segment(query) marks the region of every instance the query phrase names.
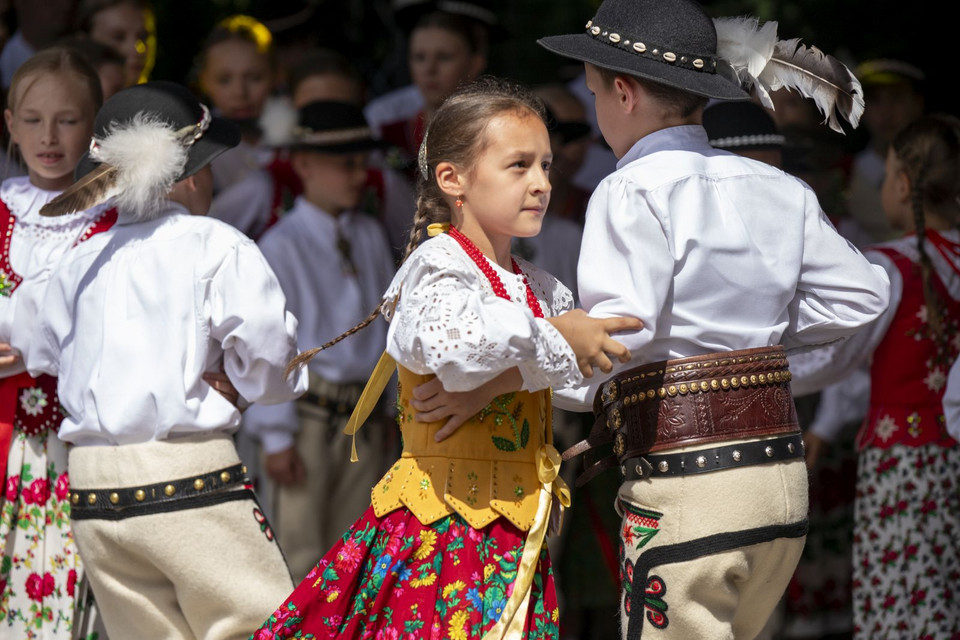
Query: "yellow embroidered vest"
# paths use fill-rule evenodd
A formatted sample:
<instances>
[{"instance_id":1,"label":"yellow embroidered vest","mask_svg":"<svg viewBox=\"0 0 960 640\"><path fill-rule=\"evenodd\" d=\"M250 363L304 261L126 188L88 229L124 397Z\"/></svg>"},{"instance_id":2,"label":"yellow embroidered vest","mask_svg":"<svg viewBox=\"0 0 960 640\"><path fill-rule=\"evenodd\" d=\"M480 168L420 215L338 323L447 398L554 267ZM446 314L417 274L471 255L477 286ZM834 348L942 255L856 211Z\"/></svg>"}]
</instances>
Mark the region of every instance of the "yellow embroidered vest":
<instances>
[{"instance_id":1,"label":"yellow embroidered vest","mask_svg":"<svg viewBox=\"0 0 960 640\"><path fill-rule=\"evenodd\" d=\"M415 410L410 406L413 388L432 379L434 375L418 375L399 365L398 415L403 441L402 455L372 490L371 499L376 515L380 517L401 507L407 507L423 525L427 525L453 513L460 514L472 527L480 529L502 516L524 532L534 525L542 481L538 467L543 465L545 446L551 444L549 390L511 393L500 396L445 440L438 443L433 438L446 420L422 424L414 419Z\"/></svg>"}]
</instances>

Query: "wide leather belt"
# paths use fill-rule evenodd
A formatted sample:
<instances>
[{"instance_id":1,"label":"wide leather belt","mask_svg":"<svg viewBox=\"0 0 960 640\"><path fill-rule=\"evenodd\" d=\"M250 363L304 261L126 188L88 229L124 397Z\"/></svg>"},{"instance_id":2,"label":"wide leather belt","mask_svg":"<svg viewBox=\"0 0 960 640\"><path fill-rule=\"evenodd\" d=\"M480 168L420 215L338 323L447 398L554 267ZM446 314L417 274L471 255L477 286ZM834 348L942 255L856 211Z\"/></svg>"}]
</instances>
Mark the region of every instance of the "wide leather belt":
<instances>
[{"instance_id":1,"label":"wide leather belt","mask_svg":"<svg viewBox=\"0 0 960 640\"><path fill-rule=\"evenodd\" d=\"M568 459L600 445L612 443L614 454L590 466L577 482L579 486L604 469L617 466L626 459L681 447L748 438L795 433L799 431L795 409L789 384L791 378L783 346L775 346L710 354L649 364L622 372L602 385L594 400L595 423L588 438L567 450L563 459Z\"/></svg>"}]
</instances>

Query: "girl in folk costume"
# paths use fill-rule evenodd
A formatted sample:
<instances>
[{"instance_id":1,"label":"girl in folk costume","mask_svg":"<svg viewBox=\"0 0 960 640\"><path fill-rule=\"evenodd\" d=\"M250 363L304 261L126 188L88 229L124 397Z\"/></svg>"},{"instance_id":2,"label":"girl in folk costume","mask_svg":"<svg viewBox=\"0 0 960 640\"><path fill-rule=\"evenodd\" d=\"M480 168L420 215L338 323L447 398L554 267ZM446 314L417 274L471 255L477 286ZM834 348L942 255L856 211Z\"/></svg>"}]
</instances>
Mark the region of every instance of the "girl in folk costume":
<instances>
[{"instance_id":1,"label":"girl in folk costume","mask_svg":"<svg viewBox=\"0 0 960 640\"><path fill-rule=\"evenodd\" d=\"M258 640L278 638L401 638L558 638L557 605L551 568L544 542L551 514L558 515L557 501L566 505L568 492L557 476L559 456L551 444L549 388L581 380L577 362L588 375L592 366L612 367L604 351L622 358L629 354L607 332L640 324L627 319L593 319L572 308L572 293L550 275L510 255L511 238L537 234L549 199L550 144L539 103L516 87L493 79L461 88L436 111L420 154L419 205L403 265L367 325L381 312L390 321L386 351L345 432L355 434L397 364L400 386L398 409L405 450L371 492L371 506L252 637ZM413 389L432 380L459 391L515 385L520 392L501 395L486 407L476 407L464 427L445 439L452 429L416 411ZM296 365L354 331L297 358ZM425 230L433 237L420 244Z\"/></svg>"},{"instance_id":2,"label":"girl in folk costume","mask_svg":"<svg viewBox=\"0 0 960 640\"><path fill-rule=\"evenodd\" d=\"M75 50L52 47L32 57L14 74L4 120L28 170L28 176L7 179L0 186L0 224L4 225L0 253L0 470L6 469L0 516L0 634L20 638L70 638L80 589L81 567L71 533L66 448L56 435L62 419L55 378L44 375L34 378L27 374L20 354L30 347L21 340L10 343L15 327L28 328L35 324L46 273L67 250L113 225L117 212L99 207L58 219L40 218L39 209L73 182L73 169L87 147L102 94L97 74Z\"/></svg>"},{"instance_id":3,"label":"girl in folk costume","mask_svg":"<svg viewBox=\"0 0 960 640\"><path fill-rule=\"evenodd\" d=\"M886 312L865 330L825 354L813 354L798 372L800 385L825 384L872 355L870 408L856 440L859 451L854 541L854 616L856 637L916 637L953 638L960 634L960 611L953 592L960 577L960 491L960 445L947 429L943 404L947 376L960 348L960 121L952 116L930 115L915 122L897 136L888 152L881 201L890 224L909 233L903 238L871 247L865 254L887 271L891 282L891 302Z\"/></svg>"}]
</instances>

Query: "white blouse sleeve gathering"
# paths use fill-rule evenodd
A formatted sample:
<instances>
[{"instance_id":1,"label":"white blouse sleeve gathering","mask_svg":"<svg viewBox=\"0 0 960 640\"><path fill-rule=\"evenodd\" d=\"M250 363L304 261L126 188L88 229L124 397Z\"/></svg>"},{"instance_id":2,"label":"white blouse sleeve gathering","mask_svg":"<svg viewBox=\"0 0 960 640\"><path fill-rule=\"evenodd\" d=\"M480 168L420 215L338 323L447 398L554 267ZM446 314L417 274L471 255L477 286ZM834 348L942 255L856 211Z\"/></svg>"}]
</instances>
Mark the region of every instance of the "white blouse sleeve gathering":
<instances>
[{"instance_id":1,"label":"white blouse sleeve gathering","mask_svg":"<svg viewBox=\"0 0 960 640\"><path fill-rule=\"evenodd\" d=\"M287 364L298 352L296 342L297 319L286 308L284 295L272 270L254 243L248 239L237 243L231 253L208 278L204 300L212 338L221 344L224 351L224 371L245 401L269 404L289 401L306 391L308 373L302 368L292 374L293 381L285 380L283 373Z\"/></svg>"},{"instance_id":2,"label":"white blouse sleeve gathering","mask_svg":"<svg viewBox=\"0 0 960 640\"><path fill-rule=\"evenodd\" d=\"M467 391L478 387L510 368L517 367L522 375L526 391L577 384L582 380L573 351L556 329L547 320L534 317L527 305L524 285L519 277L499 270L511 301L496 296L485 277L452 238L442 235L426 242L412 254L400 270L384 297L384 315L390 322L386 350L401 365L418 374L435 373L448 391ZM573 307L572 294L558 282L524 261L521 266L547 317Z\"/></svg>"},{"instance_id":3,"label":"white blouse sleeve gathering","mask_svg":"<svg viewBox=\"0 0 960 640\"><path fill-rule=\"evenodd\" d=\"M945 391L942 402L946 421L946 428L951 437L960 441L960 358L952 366L949 373Z\"/></svg>"},{"instance_id":4,"label":"white blouse sleeve gathering","mask_svg":"<svg viewBox=\"0 0 960 640\"><path fill-rule=\"evenodd\" d=\"M791 389L795 396L805 395L819 391L843 379L858 367L865 365L873 352L883 339L893 319L902 297L902 277L898 269L886 255L880 252L869 251L864 254L875 268L884 272L889 282L889 304L880 315L849 338L803 352L788 352L791 375Z\"/></svg>"}]
</instances>

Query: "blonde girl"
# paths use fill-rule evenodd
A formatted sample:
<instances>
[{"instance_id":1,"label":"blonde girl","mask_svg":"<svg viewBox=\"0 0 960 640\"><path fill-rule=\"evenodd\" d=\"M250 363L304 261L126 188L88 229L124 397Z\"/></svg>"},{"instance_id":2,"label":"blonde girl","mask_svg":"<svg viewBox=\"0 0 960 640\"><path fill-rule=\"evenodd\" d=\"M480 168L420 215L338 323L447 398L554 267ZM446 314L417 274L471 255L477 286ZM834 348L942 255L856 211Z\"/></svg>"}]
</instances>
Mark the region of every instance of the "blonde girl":
<instances>
[{"instance_id":1,"label":"blonde girl","mask_svg":"<svg viewBox=\"0 0 960 640\"><path fill-rule=\"evenodd\" d=\"M549 200L550 145L539 102L513 84L490 79L460 89L439 108L431 121L419 163L419 200L405 261L369 323L382 313L390 322L386 353L347 431L354 434L396 363L399 374L398 416L404 443L404 453L371 491L371 506L252 638L295 637L339 637L558 638L558 610L550 560L543 544L551 514L569 497L556 475L560 457L551 445L549 387L575 383L591 365L611 366L603 350L622 358L629 355L606 332L637 325L622 319L594 320L574 311L572 294L552 276L510 255L511 238L537 234ZM450 390L524 388L499 396L448 438L436 440L444 422L420 422L412 405L414 388L435 378ZM320 348L328 348L366 323ZM317 352L317 348L294 361L303 362Z\"/></svg>"},{"instance_id":2,"label":"blonde girl","mask_svg":"<svg viewBox=\"0 0 960 640\"><path fill-rule=\"evenodd\" d=\"M0 511L0 636L22 638L70 638L80 592L81 565L71 535L65 446L56 438L61 416L55 379L45 375L35 379L26 373L19 353L26 350L42 294L46 273L67 249L114 224L116 213L99 208L62 218L40 218L39 209L72 183L74 167L89 144L95 115L101 103L101 84L95 71L71 48L53 48L42 51L23 64L13 76L4 117L11 139L28 171L28 176L7 179L0 186L0 225L4 225L0 253L0 467L6 468Z\"/></svg>"}]
</instances>

